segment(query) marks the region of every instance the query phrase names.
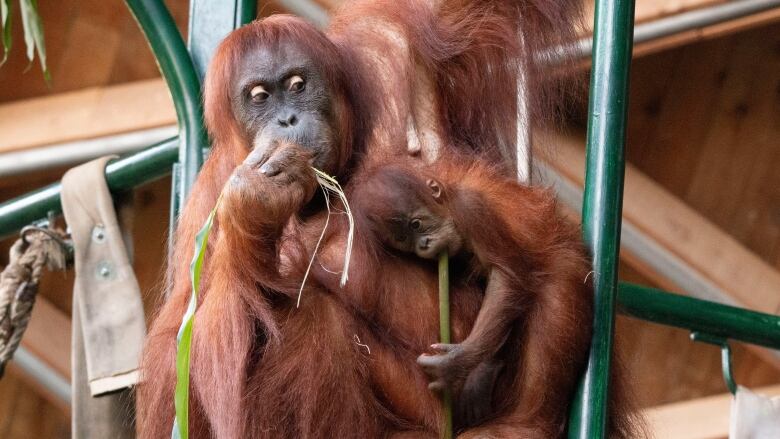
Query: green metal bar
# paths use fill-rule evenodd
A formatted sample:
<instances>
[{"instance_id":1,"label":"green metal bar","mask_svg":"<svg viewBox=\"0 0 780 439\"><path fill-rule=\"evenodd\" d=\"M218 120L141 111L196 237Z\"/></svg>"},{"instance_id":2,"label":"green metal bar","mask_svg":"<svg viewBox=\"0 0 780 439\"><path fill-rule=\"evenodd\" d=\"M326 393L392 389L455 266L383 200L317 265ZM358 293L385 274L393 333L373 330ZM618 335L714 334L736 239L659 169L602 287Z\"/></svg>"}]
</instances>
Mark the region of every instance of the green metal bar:
<instances>
[{"instance_id":1,"label":"green metal bar","mask_svg":"<svg viewBox=\"0 0 780 439\"><path fill-rule=\"evenodd\" d=\"M606 437L611 352L613 339L615 302L617 287L624 165L624 149L627 120L627 103L630 63L632 51L634 0L597 0L595 10L593 68L591 75L587 143L586 178L583 211L583 236L593 255L595 315L592 341L587 369L572 409L572 420L569 430L569 438L593 439Z\"/></svg>"},{"instance_id":2,"label":"green metal bar","mask_svg":"<svg viewBox=\"0 0 780 439\"><path fill-rule=\"evenodd\" d=\"M647 321L680 328L715 336L780 350L780 317L768 314L669 293L648 287L620 282L619 291L620 313Z\"/></svg>"},{"instance_id":3,"label":"green metal bar","mask_svg":"<svg viewBox=\"0 0 780 439\"><path fill-rule=\"evenodd\" d=\"M203 112L201 102L201 88L200 81L183 40L168 10L162 0L125 0L128 6L136 18L148 41L172 95L180 130L179 136L180 142L179 161L182 165L180 205L182 205L194 183L203 160L202 150L208 143L203 123Z\"/></svg>"},{"instance_id":4,"label":"green metal bar","mask_svg":"<svg viewBox=\"0 0 780 439\"><path fill-rule=\"evenodd\" d=\"M211 58L219 43L233 30L255 19L257 14L257 0L192 0L190 4L190 13L188 47L192 57L198 75L203 78Z\"/></svg>"},{"instance_id":5,"label":"green metal bar","mask_svg":"<svg viewBox=\"0 0 780 439\"><path fill-rule=\"evenodd\" d=\"M177 137L162 142L138 153L110 162L106 168L106 177L108 186L112 192L118 192L125 191L163 176L170 172L171 166L176 160L179 142ZM60 183L56 183L0 204L0 238L8 237L30 223L46 217L49 211L61 213L60 199L61 187Z\"/></svg>"}]
</instances>

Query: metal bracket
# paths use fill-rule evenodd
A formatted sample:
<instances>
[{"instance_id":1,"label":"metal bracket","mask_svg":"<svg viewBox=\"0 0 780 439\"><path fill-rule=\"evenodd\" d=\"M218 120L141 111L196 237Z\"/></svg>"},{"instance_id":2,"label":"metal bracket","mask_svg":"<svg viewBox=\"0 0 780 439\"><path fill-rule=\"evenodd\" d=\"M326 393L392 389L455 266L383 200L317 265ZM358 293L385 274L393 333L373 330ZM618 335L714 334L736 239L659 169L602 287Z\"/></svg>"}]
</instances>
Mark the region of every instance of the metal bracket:
<instances>
[{"instance_id":1,"label":"metal bracket","mask_svg":"<svg viewBox=\"0 0 780 439\"><path fill-rule=\"evenodd\" d=\"M733 377L730 347L726 338L695 331L690 334L691 339L696 342L700 342L715 345L721 348L722 373L727 387L731 394L735 395L737 390L737 386Z\"/></svg>"}]
</instances>

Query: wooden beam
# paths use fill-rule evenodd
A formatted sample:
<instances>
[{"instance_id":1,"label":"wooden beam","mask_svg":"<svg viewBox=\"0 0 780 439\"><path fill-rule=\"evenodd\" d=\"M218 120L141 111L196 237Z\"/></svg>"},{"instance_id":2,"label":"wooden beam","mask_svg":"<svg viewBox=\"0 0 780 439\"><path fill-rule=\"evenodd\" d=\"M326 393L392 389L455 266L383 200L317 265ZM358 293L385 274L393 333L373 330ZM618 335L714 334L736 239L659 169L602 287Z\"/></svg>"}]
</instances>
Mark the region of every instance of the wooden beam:
<instances>
[{"instance_id":1,"label":"wooden beam","mask_svg":"<svg viewBox=\"0 0 780 439\"><path fill-rule=\"evenodd\" d=\"M696 9L707 7L719 4L725 3L729 0L637 0L635 4L635 22L639 23L656 20L662 18Z\"/></svg>"},{"instance_id":2,"label":"wooden beam","mask_svg":"<svg viewBox=\"0 0 780 439\"><path fill-rule=\"evenodd\" d=\"M724 3L728 0L637 0L635 10L636 22L644 22L664 17L686 11L716 4ZM342 0L310 0L332 10L339 7L346 2ZM593 21L593 2L586 2L586 23L591 24Z\"/></svg>"},{"instance_id":3,"label":"wooden beam","mask_svg":"<svg viewBox=\"0 0 780 439\"><path fill-rule=\"evenodd\" d=\"M30 388L26 388L22 391L27 392L31 390L44 399L57 409L68 419L71 415L71 406L68 402L64 401L54 393L12 360L7 366L6 373L2 380L13 379L19 379L24 386ZM2 413L0 413L0 418L2 418Z\"/></svg>"},{"instance_id":4,"label":"wooden beam","mask_svg":"<svg viewBox=\"0 0 780 439\"><path fill-rule=\"evenodd\" d=\"M176 116L168 89L162 79L152 79L118 85L93 88L4 104L0 106L0 153L77 140L86 139L175 124Z\"/></svg>"},{"instance_id":5,"label":"wooden beam","mask_svg":"<svg viewBox=\"0 0 780 439\"><path fill-rule=\"evenodd\" d=\"M647 421L648 429L652 437L667 439L724 439L728 436L732 396L730 393L718 395L687 401L673 403L644 410L643 413ZM775 385L754 390L756 393L769 396L780 396L780 385Z\"/></svg>"},{"instance_id":6,"label":"wooden beam","mask_svg":"<svg viewBox=\"0 0 780 439\"><path fill-rule=\"evenodd\" d=\"M330 12L340 7L345 2L342 0L313 0L315 1L313 2L318 4L329 11Z\"/></svg>"},{"instance_id":7,"label":"wooden beam","mask_svg":"<svg viewBox=\"0 0 780 439\"><path fill-rule=\"evenodd\" d=\"M721 37L733 34L780 21L780 7L722 23L690 30L661 38L636 44L633 49L633 57L636 58L686 45ZM638 24L650 22L693 10L719 5L728 2L723 0L668 0L658 1L646 0L636 2L635 22ZM587 27L580 33L581 37L590 38L593 19L592 4L589 4L586 14ZM576 62L575 68L584 70L590 68L591 61L589 57Z\"/></svg>"},{"instance_id":8,"label":"wooden beam","mask_svg":"<svg viewBox=\"0 0 780 439\"><path fill-rule=\"evenodd\" d=\"M666 290L683 293L696 297L769 313L776 315L780 304L780 273L723 231L629 164L626 169L623 210L623 233L620 257L640 273ZM537 131L534 138L537 144L547 145L549 150L541 149L535 154L541 160L540 169L551 168L555 177L564 182L555 182L561 198L575 210L579 210L578 200L565 192L575 191L580 198L584 182L585 157L583 136ZM749 349L773 367L780 369L780 356L777 351L748 344ZM548 174L543 183L554 183ZM551 156L545 151L553 151Z\"/></svg>"},{"instance_id":9,"label":"wooden beam","mask_svg":"<svg viewBox=\"0 0 780 439\"><path fill-rule=\"evenodd\" d=\"M66 380L69 381L71 376L71 322L69 317L44 298L39 296L33 308L31 320L21 342L21 346L49 366ZM70 416L70 406L35 379L12 359L8 366L10 371L18 376L35 391L59 409L66 415Z\"/></svg>"},{"instance_id":10,"label":"wooden beam","mask_svg":"<svg viewBox=\"0 0 780 439\"><path fill-rule=\"evenodd\" d=\"M738 304L762 312L776 314L780 309L780 273L728 234L671 194L629 163L626 167L623 212L624 222L640 231L725 292ZM554 158L544 160L564 176L584 188L585 165L584 141L581 136L545 132L536 135L540 142L554 147Z\"/></svg>"},{"instance_id":11,"label":"wooden beam","mask_svg":"<svg viewBox=\"0 0 780 439\"><path fill-rule=\"evenodd\" d=\"M26 349L49 365L67 380L71 378L71 322L70 317L58 309L50 302L42 297L38 297L33 308L32 316L21 343Z\"/></svg>"},{"instance_id":12,"label":"wooden beam","mask_svg":"<svg viewBox=\"0 0 780 439\"><path fill-rule=\"evenodd\" d=\"M0 109L0 153L77 140L87 139L168 125L176 123L176 116L168 90L163 80L157 78L105 87L97 87L71 92L3 104ZM780 20L780 8L714 26L690 31L658 40L637 45L634 52L637 57L701 40L712 38ZM721 0L676 0L654 1L646 0L638 2L636 16L638 22L648 21L681 12L725 2ZM324 0L331 8L341 2L334 0ZM582 66L587 67L590 61L584 60ZM591 31L585 30L584 36Z\"/></svg>"},{"instance_id":13,"label":"wooden beam","mask_svg":"<svg viewBox=\"0 0 780 439\"><path fill-rule=\"evenodd\" d=\"M634 49L634 57L640 57L681 46L725 36L758 27L763 26L780 21L780 8L777 8L715 25L705 27L691 30L656 40L637 44Z\"/></svg>"}]
</instances>

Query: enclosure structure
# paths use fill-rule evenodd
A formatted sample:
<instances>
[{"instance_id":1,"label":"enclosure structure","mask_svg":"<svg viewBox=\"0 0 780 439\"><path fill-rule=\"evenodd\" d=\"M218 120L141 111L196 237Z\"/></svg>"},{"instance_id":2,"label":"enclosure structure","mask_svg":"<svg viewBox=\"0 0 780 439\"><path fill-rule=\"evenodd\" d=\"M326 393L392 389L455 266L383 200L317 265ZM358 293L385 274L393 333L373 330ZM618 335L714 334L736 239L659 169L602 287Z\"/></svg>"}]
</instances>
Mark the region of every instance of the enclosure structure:
<instances>
[{"instance_id":1,"label":"enclosure structure","mask_svg":"<svg viewBox=\"0 0 780 439\"><path fill-rule=\"evenodd\" d=\"M588 129L585 193L582 214L584 236L593 254L597 312L589 366L572 412L570 436L585 438L604 437L609 368L616 310L640 319L682 328L724 345L730 339L780 349L780 318L772 315L672 294L657 289L618 282L617 269L620 244L624 165L624 145L626 136L630 62L634 38L633 25L634 6L632 1L600 0L596 3ZM172 218L195 177L205 143L200 104L200 79L209 56L218 41L231 29L255 16L255 2L237 1L193 0L191 5L189 53L162 1L127 0L148 38L173 97L179 126L179 135L161 142L139 153L116 160L105 171L111 190L124 191L173 171ZM57 184L0 204L0 236L8 236L23 226L59 211L59 188ZM772 2L763 2L757 11L772 8Z\"/></svg>"}]
</instances>

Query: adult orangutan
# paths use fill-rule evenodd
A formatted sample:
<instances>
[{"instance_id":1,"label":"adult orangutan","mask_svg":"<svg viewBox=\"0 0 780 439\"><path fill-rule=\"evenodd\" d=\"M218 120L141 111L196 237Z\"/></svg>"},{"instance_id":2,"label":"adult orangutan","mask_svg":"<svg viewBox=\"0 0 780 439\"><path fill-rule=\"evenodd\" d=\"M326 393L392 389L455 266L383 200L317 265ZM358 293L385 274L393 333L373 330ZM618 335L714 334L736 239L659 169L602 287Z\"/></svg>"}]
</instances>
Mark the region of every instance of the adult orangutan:
<instances>
[{"instance_id":1,"label":"adult orangutan","mask_svg":"<svg viewBox=\"0 0 780 439\"><path fill-rule=\"evenodd\" d=\"M347 5L325 34L293 16L276 16L244 26L226 38L212 60L205 84L206 123L214 146L180 218L168 278L169 297L151 325L143 365L143 380L138 397L139 437L168 437L172 426L176 334L190 294L188 267L195 235L222 191L222 199L208 249L195 321L191 363L190 432L194 437L311 438L438 437L441 423L440 407L415 359L436 339L438 324L433 304L419 305L436 290L435 270L413 258L399 259L377 274L377 261L366 261L354 254L348 285L339 288L336 271L344 249L343 239L331 236L319 251L315 273L304 289L300 307L296 307L298 288L325 219L323 198L317 194L312 165L348 184L351 173L364 159L406 152L422 165L454 150L477 156L507 171L514 156L517 111L516 92L521 70L533 116L544 112L556 86L542 77L543 50L572 36L577 0L508 0L425 2L380 0ZM520 406L521 396L506 394L508 412L478 425L462 425L462 438L488 434L500 437L551 437L536 425L514 415L530 408ZM483 287L466 283L456 294L452 319L456 339L469 331L479 311Z\"/></svg>"}]
</instances>

